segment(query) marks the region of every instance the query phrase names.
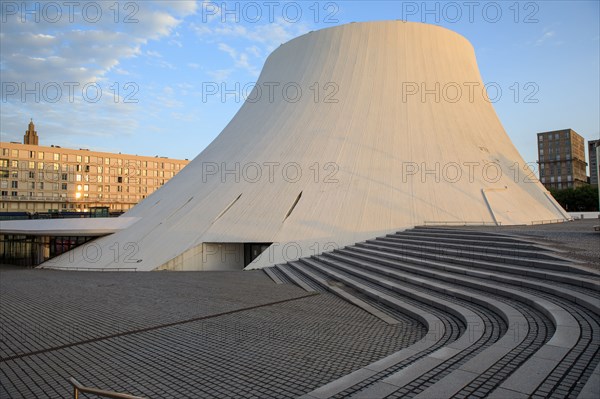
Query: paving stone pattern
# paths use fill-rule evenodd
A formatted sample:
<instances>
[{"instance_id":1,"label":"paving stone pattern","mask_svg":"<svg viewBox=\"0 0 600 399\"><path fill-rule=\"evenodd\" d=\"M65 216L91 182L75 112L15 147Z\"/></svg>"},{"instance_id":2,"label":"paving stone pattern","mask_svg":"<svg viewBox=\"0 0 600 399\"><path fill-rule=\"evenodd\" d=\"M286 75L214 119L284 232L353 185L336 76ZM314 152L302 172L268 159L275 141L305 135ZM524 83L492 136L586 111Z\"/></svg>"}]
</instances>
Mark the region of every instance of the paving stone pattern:
<instances>
[{"instance_id":1,"label":"paving stone pattern","mask_svg":"<svg viewBox=\"0 0 600 399\"><path fill-rule=\"evenodd\" d=\"M0 273L0 316L2 323L0 375L0 398L67 397L72 392L67 380L72 376L85 385L154 398L183 397L296 397L412 344L426 333L422 324L398 311L396 315L401 322L394 325L386 324L370 314L328 293L311 295L292 285L275 285L263 272L135 273L106 273L3 269Z\"/></svg>"}]
</instances>

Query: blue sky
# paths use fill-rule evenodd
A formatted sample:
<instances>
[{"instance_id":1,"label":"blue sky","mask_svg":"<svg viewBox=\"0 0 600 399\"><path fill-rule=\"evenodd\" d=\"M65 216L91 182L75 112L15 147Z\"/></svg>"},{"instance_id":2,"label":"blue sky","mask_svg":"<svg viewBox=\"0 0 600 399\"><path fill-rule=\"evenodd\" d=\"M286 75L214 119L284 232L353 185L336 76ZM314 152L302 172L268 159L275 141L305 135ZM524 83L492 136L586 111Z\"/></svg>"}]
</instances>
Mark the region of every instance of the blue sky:
<instances>
[{"instance_id":1,"label":"blue sky","mask_svg":"<svg viewBox=\"0 0 600 399\"><path fill-rule=\"evenodd\" d=\"M215 84L230 89L255 82L268 54L282 43L309 31L350 22L397 19L442 25L465 36L474 46L484 82L503 90L494 106L507 132L527 162L536 161L536 132L571 127L590 141L600 136L599 33L600 10L598 1L477 1L469 2L377 1L215 2L201 1L110 1L42 2L1 1L0 66L2 88L0 133L2 141L21 141L30 117L34 119L42 144L145 155L192 159L216 137L240 107L243 100L230 95L223 102L219 96L203 96L203 89Z\"/></svg>"}]
</instances>

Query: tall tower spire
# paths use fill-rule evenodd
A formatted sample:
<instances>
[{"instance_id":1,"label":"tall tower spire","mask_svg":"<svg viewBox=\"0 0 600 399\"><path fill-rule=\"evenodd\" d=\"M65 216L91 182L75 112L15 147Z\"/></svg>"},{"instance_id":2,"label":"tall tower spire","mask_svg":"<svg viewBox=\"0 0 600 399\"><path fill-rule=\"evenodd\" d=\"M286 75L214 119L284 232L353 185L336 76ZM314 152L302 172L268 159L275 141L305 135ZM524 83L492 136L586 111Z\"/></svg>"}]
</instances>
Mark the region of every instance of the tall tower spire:
<instances>
[{"instance_id":1,"label":"tall tower spire","mask_svg":"<svg viewBox=\"0 0 600 399\"><path fill-rule=\"evenodd\" d=\"M24 144L34 145L38 145L38 141L39 139L37 133L37 131L35 131L35 127L32 118L31 119L28 128L24 136Z\"/></svg>"}]
</instances>

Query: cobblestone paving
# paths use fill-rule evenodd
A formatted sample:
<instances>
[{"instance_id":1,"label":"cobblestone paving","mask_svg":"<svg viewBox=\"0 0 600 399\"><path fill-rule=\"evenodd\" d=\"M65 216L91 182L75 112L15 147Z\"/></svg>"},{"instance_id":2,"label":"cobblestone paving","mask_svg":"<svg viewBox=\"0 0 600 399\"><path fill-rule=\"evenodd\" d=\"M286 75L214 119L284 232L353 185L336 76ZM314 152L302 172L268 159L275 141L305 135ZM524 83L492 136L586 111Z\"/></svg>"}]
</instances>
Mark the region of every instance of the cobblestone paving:
<instances>
[{"instance_id":1,"label":"cobblestone paving","mask_svg":"<svg viewBox=\"0 0 600 399\"><path fill-rule=\"evenodd\" d=\"M407 317L398 325L390 325L330 294L309 295L293 285L275 285L263 272L141 273L102 273L4 269L0 273L0 312L1 328L0 397L67 397L70 392L67 377L74 376L85 385L151 397L295 397L364 366L419 340L425 333L422 325Z\"/></svg>"}]
</instances>

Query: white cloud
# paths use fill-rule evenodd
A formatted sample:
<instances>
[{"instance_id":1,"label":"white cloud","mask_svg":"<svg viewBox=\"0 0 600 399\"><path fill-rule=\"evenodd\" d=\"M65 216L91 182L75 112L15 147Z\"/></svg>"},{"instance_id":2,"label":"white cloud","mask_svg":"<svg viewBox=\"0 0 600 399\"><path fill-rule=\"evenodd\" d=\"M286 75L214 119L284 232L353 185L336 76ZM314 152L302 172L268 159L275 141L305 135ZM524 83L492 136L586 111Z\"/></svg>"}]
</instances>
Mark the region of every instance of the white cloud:
<instances>
[{"instance_id":1,"label":"white cloud","mask_svg":"<svg viewBox=\"0 0 600 399\"><path fill-rule=\"evenodd\" d=\"M18 15L2 16L8 19L2 25L0 55L3 104L0 114L3 121L1 129L2 136L23 130L23 123L31 117L41 119L46 126L61 126L55 130L48 129L49 134L55 131L62 136L81 134L82 128L91 134L121 134L134 126L135 114L140 108L134 103L123 103L125 96L132 94L121 87L128 81L120 82L120 95L115 94L114 82L108 82L108 74L129 75L120 65L123 60L143 54L143 48L149 41L173 36L185 17L194 14L198 8L197 1L150 1L146 2L120 2L118 20L115 24L114 2L95 2L103 8L101 20L89 24L81 14L81 7L75 11L74 21L69 21L69 14L66 9L61 20L51 23L43 18L37 23L32 15L24 24ZM47 102L42 89L35 95L22 96L18 93L9 97L6 84L29 89L50 84L60 86L63 91L57 102ZM102 98L97 102L90 102L82 97L81 89L85 84L98 84L102 89ZM70 101L68 91L68 84L76 85L74 98ZM154 51L146 51L146 55L158 59L161 55ZM166 68L175 67L162 59L158 66ZM134 23L124 23L128 15ZM126 4L135 4L136 8Z\"/></svg>"},{"instance_id":2,"label":"white cloud","mask_svg":"<svg viewBox=\"0 0 600 399\"><path fill-rule=\"evenodd\" d=\"M271 23L266 22L262 24L256 23L246 26L232 18L218 18L221 10L217 10L215 15L211 15L216 4L210 3L211 13L204 16L212 16L212 18L204 18L207 22L200 24L190 24L190 29L203 41L216 43L218 49L228 54L234 62L233 68L244 70L253 76L258 76L259 70L265 56L270 53L280 45L310 30L306 24L289 22L280 17ZM243 46L239 44L246 42Z\"/></svg>"},{"instance_id":3,"label":"white cloud","mask_svg":"<svg viewBox=\"0 0 600 399\"><path fill-rule=\"evenodd\" d=\"M209 76L211 76L215 81L220 82L227 80L228 78L234 70L233 68L228 68L230 69L219 69L207 72Z\"/></svg>"},{"instance_id":4,"label":"white cloud","mask_svg":"<svg viewBox=\"0 0 600 399\"><path fill-rule=\"evenodd\" d=\"M535 41L535 46L540 46L544 44L554 38L555 38L556 34L555 31L554 31L547 28L543 30L543 34Z\"/></svg>"}]
</instances>

